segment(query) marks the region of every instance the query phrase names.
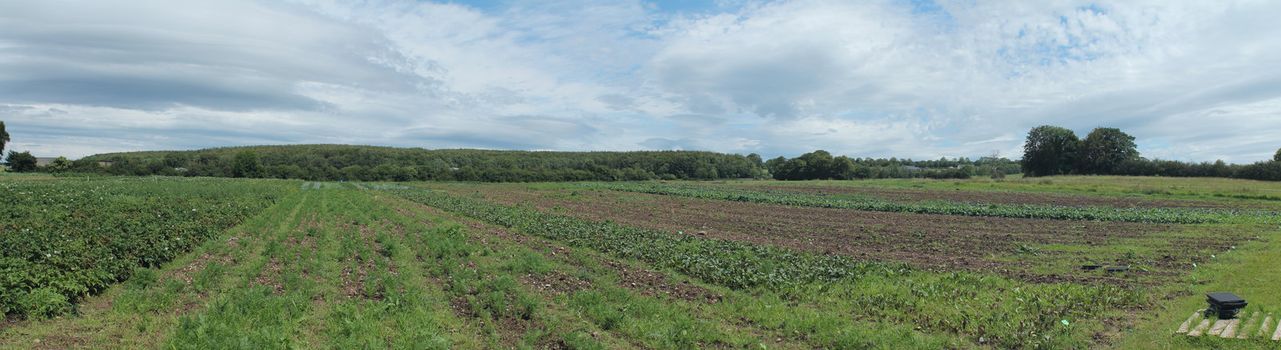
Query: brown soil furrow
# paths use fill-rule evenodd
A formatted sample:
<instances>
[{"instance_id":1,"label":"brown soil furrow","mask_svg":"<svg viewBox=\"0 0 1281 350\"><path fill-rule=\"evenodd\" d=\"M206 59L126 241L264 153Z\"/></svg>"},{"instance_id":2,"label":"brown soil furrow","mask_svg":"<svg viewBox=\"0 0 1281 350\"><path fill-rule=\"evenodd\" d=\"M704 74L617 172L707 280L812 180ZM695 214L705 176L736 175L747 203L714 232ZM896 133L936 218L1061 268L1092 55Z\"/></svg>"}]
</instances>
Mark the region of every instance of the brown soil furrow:
<instances>
[{"instance_id":1,"label":"brown soil furrow","mask_svg":"<svg viewBox=\"0 0 1281 350\"><path fill-rule=\"evenodd\" d=\"M1080 207L1095 206L1125 208L1209 208L1254 209L1267 208L1260 205L1255 205L1197 200L1166 200L1128 197L1099 196L1027 192L956 190L934 190L868 187L805 185L769 185L767 186L730 186L735 188L777 191L823 195L860 195L898 202L947 201L990 204L1024 204Z\"/></svg>"},{"instance_id":2,"label":"brown soil furrow","mask_svg":"<svg viewBox=\"0 0 1281 350\"><path fill-rule=\"evenodd\" d=\"M266 286L271 289L274 295L281 295L284 291L284 286L282 280L282 272L284 269L283 265L275 258L271 258L251 284L255 286Z\"/></svg>"},{"instance_id":3,"label":"brown soil furrow","mask_svg":"<svg viewBox=\"0 0 1281 350\"><path fill-rule=\"evenodd\" d=\"M343 269L340 275L340 288L344 296L352 299L359 298L378 301L385 299L385 291L380 289L374 290L367 290L365 286L370 274L377 270L376 259L383 259L387 265L389 273L393 275L398 274L398 270L394 262L388 257L379 253L385 248L376 241L376 236L374 228L366 224L353 223L341 225L341 232L356 232L362 244L370 248L371 254L358 253L343 259L347 265Z\"/></svg>"},{"instance_id":4,"label":"brown soil furrow","mask_svg":"<svg viewBox=\"0 0 1281 350\"><path fill-rule=\"evenodd\" d=\"M235 265L238 262L236 258L226 253L215 255L206 252L195 258L181 268L167 272L162 275L162 279L175 280L183 281L187 285L192 285L194 277L207 268L209 264L216 263L227 266ZM253 239L242 237L238 235L227 238L226 245L233 250L241 248L241 239Z\"/></svg>"},{"instance_id":5,"label":"brown soil furrow","mask_svg":"<svg viewBox=\"0 0 1281 350\"><path fill-rule=\"evenodd\" d=\"M549 271L551 272L540 274L527 274L520 278L521 282L532 289L545 294L571 294L581 290L590 289L593 284L589 281L585 280L557 271Z\"/></svg>"},{"instance_id":6,"label":"brown soil furrow","mask_svg":"<svg viewBox=\"0 0 1281 350\"><path fill-rule=\"evenodd\" d=\"M1026 272L1025 266L995 258L1015 254L1026 245L1061 244L1092 246L1115 244L1124 239L1142 237L1178 229L1175 225L1111 222L1089 222L877 212L836 209L797 207L629 193L623 198L616 192L578 191L568 197L562 192L511 189L495 188L480 192L486 199L508 205L530 205L544 211L673 232L677 231L714 238L758 243L827 254L838 254L874 260L906 262L922 268L946 270L957 269L993 271L1022 279L1037 281L1076 280L1113 281L1113 277L1047 275Z\"/></svg>"}]
</instances>

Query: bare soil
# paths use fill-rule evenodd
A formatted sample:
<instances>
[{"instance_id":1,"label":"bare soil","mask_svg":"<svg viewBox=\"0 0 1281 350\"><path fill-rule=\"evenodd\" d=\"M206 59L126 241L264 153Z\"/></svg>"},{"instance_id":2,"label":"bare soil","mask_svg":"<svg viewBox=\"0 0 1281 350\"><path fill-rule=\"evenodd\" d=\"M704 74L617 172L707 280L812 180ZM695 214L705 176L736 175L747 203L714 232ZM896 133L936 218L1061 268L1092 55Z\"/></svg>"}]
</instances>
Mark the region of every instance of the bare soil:
<instances>
[{"instance_id":1,"label":"bare soil","mask_svg":"<svg viewBox=\"0 0 1281 350\"><path fill-rule=\"evenodd\" d=\"M622 286L626 288L637 290L643 295L652 296L662 295L683 300L710 303L719 303L722 296L701 287L690 284L686 282L672 283L663 275L650 270L632 267L611 260L605 262L609 267L619 273Z\"/></svg>"},{"instance_id":2,"label":"bare soil","mask_svg":"<svg viewBox=\"0 0 1281 350\"><path fill-rule=\"evenodd\" d=\"M592 287L592 283L586 280L562 273L558 271L552 271L542 274L528 274L521 277L521 282L535 290L547 294L571 294L578 291L588 289Z\"/></svg>"},{"instance_id":3,"label":"bare soil","mask_svg":"<svg viewBox=\"0 0 1281 350\"><path fill-rule=\"evenodd\" d=\"M224 254L215 255L205 252L181 268L168 272L162 275L163 279L183 281L188 286L192 284L195 276L206 269L212 263L216 263L228 266L238 263L232 255ZM227 238L226 245L234 250L241 248L241 240L245 238L240 235Z\"/></svg>"},{"instance_id":4,"label":"bare soil","mask_svg":"<svg viewBox=\"0 0 1281 350\"><path fill-rule=\"evenodd\" d=\"M255 286L265 286L271 289L274 295L282 295L284 291L284 286L282 280L283 265L275 258L271 258L251 284Z\"/></svg>"},{"instance_id":5,"label":"bare soil","mask_svg":"<svg viewBox=\"0 0 1281 350\"><path fill-rule=\"evenodd\" d=\"M897 202L908 203L928 201L945 201L988 204L1018 204L1087 207L1091 206L1125 208L1196 208L1219 209L1255 209L1264 207L1245 204L1195 200L1164 200L1127 197L1101 196L1024 192L953 190L933 190L893 188L837 186L807 185L771 185L769 186L731 186L737 188L802 193L820 195L856 195L872 197Z\"/></svg>"},{"instance_id":6,"label":"bare soil","mask_svg":"<svg viewBox=\"0 0 1281 350\"><path fill-rule=\"evenodd\" d=\"M1124 282L1121 278L1103 273L1094 274L1033 272L1031 264L1002 259L1034 245L1049 244L1096 246L1118 244L1121 240L1180 230L1177 225L1113 222L1091 222L876 212L838 209L796 207L740 202L708 200L679 197L600 191L576 191L577 195L567 196L565 191L545 191L514 189L510 187L492 187L480 192L486 199L509 205L529 205L541 210L583 218L723 239L771 245L826 254L836 254L881 261L897 261L932 270L968 270L991 271L1019 279L1037 282L1071 281ZM1236 239L1171 238L1169 246L1159 249L1158 267L1183 268L1193 258L1181 256L1191 249L1227 249ZM1084 259L1050 252L1037 252L1039 259ZM1131 274L1174 274L1166 271L1130 271Z\"/></svg>"}]
</instances>

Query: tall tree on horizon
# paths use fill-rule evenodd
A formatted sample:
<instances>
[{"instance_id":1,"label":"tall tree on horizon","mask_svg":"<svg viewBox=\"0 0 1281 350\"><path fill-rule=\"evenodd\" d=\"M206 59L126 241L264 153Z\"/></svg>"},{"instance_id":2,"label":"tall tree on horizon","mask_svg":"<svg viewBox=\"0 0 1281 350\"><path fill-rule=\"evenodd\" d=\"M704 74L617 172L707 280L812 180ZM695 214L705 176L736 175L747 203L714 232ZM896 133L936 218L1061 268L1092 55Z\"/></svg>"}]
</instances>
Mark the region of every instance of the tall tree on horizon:
<instances>
[{"instance_id":1,"label":"tall tree on horizon","mask_svg":"<svg viewBox=\"0 0 1281 350\"><path fill-rule=\"evenodd\" d=\"M0 155L2 155L6 145L10 140L9 134L6 131L4 122L0 120Z\"/></svg>"},{"instance_id":2,"label":"tall tree on horizon","mask_svg":"<svg viewBox=\"0 0 1281 350\"><path fill-rule=\"evenodd\" d=\"M1076 171L1083 174L1112 174L1118 165L1126 161L1139 159L1139 155L1134 137L1116 128L1108 128L1100 127L1093 130L1082 142L1077 162Z\"/></svg>"},{"instance_id":3,"label":"tall tree on horizon","mask_svg":"<svg viewBox=\"0 0 1281 350\"><path fill-rule=\"evenodd\" d=\"M1055 126L1045 125L1031 129L1024 146L1023 169L1024 174L1029 177L1058 175L1071 173L1076 159L1080 143L1079 139L1072 130Z\"/></svg>"},{"instance_id":4,"label":"tall tree on horizon","mask_svg":"<svg viewBox=\"0 0 1281 350\"><path fill-rule=\"evenodd\" d=\"M1274 161L1281 162L1281 149L1278 149L1273 159ZM1 122L0 125L0 130L1 132L3 128L1 127L3 126Z\"/></svg>"},{"instance_id":5,"label":"tall tree on horizon","mask_svg":"<svg viewBox=\"0 0 1281 350\"><path fill-rule=\"evenodd\" d=\"M37 159L29 152L17 152L10 150L7 160L11 169L16 172L29 172L37 170Z\"/></svg>"}]
</instances>

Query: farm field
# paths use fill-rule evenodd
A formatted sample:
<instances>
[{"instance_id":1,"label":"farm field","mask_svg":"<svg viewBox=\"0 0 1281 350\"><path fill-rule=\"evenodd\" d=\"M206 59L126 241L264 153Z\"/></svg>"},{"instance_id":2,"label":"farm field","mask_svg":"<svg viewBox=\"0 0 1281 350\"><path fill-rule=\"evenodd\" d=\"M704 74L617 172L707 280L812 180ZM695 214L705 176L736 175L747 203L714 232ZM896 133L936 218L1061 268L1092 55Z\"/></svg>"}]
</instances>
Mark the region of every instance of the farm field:
<instances>
[{"instance_id":1,"label":"farm field","mask_svg":"<svg viewBox=\"0 0 1281 350\"><path fill-rule=\"evenodd\" d=\"M1281 184L1275 182L1214 178L1145 177L1123 176L1057 176L1038 178L1013 177L1003 180L978 179L937 181L914 179L889 179L854 181L801 181L797 182L767 181L722 181L717 184L744 188L765 187L830 189L830 191L853 191L904 190L918 193L926 189L935 196L951 196L942 193L955 193L959 195L980 195L994 192L1002 196L1012 194L1018 196L1039 195L1101 201L1135 201L1173 199L1195 200L1200 199L1209 201L1164 201L1168 204L1190 206L1209 204L1213 206L1230 206L1235 205L1276 207L1281 206ZM1002 200L995 196L983 196L988 200ZM958 197L944 197L952 200Z\"/></svg>"},{"instance_id":2,"label":"farm field","mask_svg":"<svg viewBox=\"0 0 1281 350\"><path fill-rule=\"evenodd\" d=\"M1080 177L992 180L760 181L488 184L466 183L351 183L183 178L75 178L0 175L0 243L5 244L3 298L7 319L0 327L0 348L859 348L1253 348L1281 346L1265 337L1234 338L1177 336L1173 331L1204 303L1204 292L1233 291L1251 301L1246 312L1281 313L1279 224L1276 184L1237 180ZM1126 266L1125 271L1081 270L1081 265Z\"/></svg>"},{"instance_id":3,"label":"farm field","mask_svg":"<svg viewBox=\"0 0 1281 350\"><path fill-rule=\"evenodd\" d=\"M0 312L38 317L66 313L77 299L102 290L112 283L130 277L137 267L156 267L181 255L207 238L217 235L286 194L292 188L273 181L242 181L218 179L61 178L7 175L0 182L0 267Z\"/></svg>"}]
</instances>

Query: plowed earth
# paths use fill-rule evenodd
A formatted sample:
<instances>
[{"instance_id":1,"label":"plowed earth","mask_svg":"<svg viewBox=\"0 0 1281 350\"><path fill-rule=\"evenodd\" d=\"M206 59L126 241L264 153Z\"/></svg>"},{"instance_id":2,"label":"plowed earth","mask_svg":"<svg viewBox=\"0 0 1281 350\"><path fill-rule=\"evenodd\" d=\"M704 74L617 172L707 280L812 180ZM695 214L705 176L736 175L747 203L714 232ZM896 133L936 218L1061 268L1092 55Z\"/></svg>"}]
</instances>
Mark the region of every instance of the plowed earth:
<instances>
[{"instance_id":1,"label":"plowed earth","mask_svg":"<svg viewBox=\"0 0 1281 350\"><path fill-rule=\"evenodd\" d=\"M1231 236L1215 238L1167 234L1181 231L1181 226L1114 222L1092 222L896 213L786 206L604 191L533 190L512 186L494 186L456 194L479 195L488 200L508 205L529 205L545 211L672 232L678 231L722 239L750 242L828 254L838 254L874 260L904 262L923 268L942 271L953 270L989 271L1032 282L1069 281L1124 284L1143 279L1173 278L1196 262L1204 261L1210 252L1225 250L1246 237ZM1085 253L1037 249L1042 245L1101 247L1131 245L1138 239L1155 245L1134 259L1144 261L1148 268L1131 270L1123 277L1097 271L1085 272L1076 270L1077 263L1129 264L1114 257L1095 256ZM1047 272L1046 262L1064 262L1070 267Z\"/></svg>"},{"instance_id":2,"label":"plowed earth","mask_svg":"<svg viewBox=\"0 0 1281 350\"><path fill-rule=\"evenodd\" d=\"M905 203L932 201L945 201L988 204L1020 204L1083 207L1094 206L1124 208L1201 208L1224 209L1256 209L1264 207L1256 205L1193 200L1160 200L1128 197L1096 196L1026 192L1009 192L958 190L927 190L891 188L840 186L792 185L744 186L740 185L730 185L736 188L752 189L824 195L858 195Z\"/></svg>"}]
</instances>

